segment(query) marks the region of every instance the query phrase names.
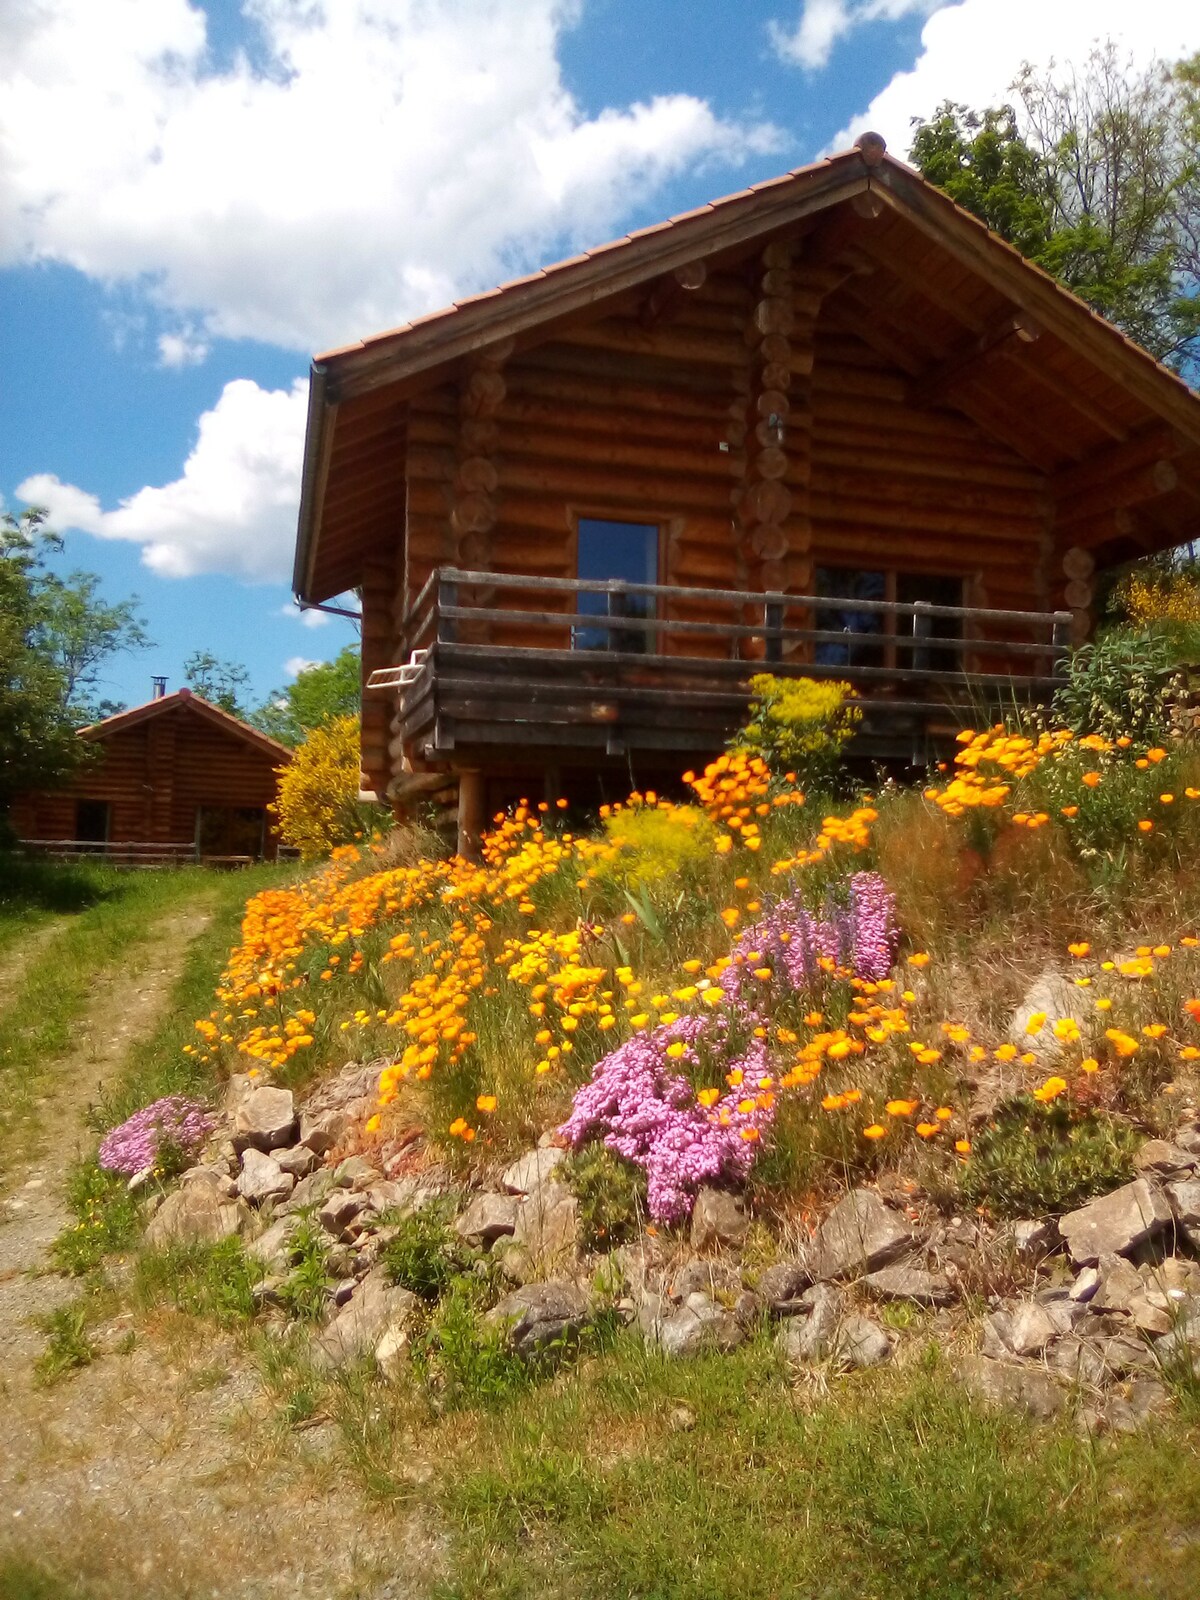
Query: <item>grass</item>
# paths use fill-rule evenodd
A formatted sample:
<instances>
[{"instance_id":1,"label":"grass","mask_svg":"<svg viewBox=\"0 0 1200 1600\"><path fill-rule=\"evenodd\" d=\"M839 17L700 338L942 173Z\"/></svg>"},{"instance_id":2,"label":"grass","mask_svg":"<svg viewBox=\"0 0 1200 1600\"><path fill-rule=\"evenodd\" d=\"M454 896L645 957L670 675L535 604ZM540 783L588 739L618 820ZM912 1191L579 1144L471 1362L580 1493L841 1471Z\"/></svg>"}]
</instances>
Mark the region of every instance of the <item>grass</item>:
<instances>
[{"instance_id":1,"label":"grass","mask_svg":"<svg viewBox=\"0 0 1200 1600\"><path fill-rule=\"evenodd\" d=\"M0 1594L7 1600L88 1600L88 1590L77 1582L61 1575L56 1575L39 1562L34 1562L20 1556L7 1556L0 1554Z\"/></svg>"}]
</instances>

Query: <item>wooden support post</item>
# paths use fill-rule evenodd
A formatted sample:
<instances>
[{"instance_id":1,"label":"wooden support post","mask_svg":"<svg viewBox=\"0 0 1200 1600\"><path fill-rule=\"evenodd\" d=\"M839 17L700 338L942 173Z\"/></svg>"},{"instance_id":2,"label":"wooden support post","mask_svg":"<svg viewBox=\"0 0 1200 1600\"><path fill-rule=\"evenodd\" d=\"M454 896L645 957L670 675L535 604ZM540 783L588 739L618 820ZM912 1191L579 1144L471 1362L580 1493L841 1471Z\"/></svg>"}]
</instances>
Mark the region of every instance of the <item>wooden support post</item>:
<instances>
[{"instance_id":1,"label":"wooden support post","mask_svg":"<svg viewBox=\"0 0 1200 1600\"><path fill-rule=\"evenodd\" d=\"M479 858L481 838L486 824L486 787L484 775L480 770L464 770L459 774L457 820L457 853L467 860L475 860Z\"/></svg>"}]
</instances>

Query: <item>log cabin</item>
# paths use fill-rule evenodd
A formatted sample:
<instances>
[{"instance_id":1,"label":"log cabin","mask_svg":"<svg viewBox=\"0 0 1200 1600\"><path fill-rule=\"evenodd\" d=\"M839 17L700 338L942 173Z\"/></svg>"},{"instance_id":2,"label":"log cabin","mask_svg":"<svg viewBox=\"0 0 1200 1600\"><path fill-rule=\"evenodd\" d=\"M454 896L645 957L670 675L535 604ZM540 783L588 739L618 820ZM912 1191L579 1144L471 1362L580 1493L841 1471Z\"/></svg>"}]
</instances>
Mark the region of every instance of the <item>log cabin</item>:
<instances>
[{"instance_id":1,"label":"log cabin","mask_svg":"<svg viewBox=\"0 0 1200 1600\"><path fill-rule=\"evenodd\" d=\"M67 856L101 855L120 864L145 865L190 861L230 863L277 857L280 840L269 809L276 796L279 768L292 758L290 750L184 687L167 695L157 685L154 699L80 730L79 736L93 751L66 787L17 795L9 819L23 845Z\"/></svg>"},{"instance_id":2,"label":"log cabin","mask_svg":"<svg viewBox=\"0 0 1200 1600\"><path fill-rule=\"evenodd\" d=\"M849 681L865 709L855 748L866 758L923 762L966 723L1002 704L1047 698L1066 647L1086 640L1095 620L1098 576L1121 562L1178 545L1200 532L1200 399L1183 382L865 133L853 148L314 360L293 588L302 604L323 604L352 589L362 597L364 782L399 810L419 795L456 787L460 845L470 845L487 813L517 792L652 782L714 754L741 720L755 671Z\"/></svg>"}]
</instances>

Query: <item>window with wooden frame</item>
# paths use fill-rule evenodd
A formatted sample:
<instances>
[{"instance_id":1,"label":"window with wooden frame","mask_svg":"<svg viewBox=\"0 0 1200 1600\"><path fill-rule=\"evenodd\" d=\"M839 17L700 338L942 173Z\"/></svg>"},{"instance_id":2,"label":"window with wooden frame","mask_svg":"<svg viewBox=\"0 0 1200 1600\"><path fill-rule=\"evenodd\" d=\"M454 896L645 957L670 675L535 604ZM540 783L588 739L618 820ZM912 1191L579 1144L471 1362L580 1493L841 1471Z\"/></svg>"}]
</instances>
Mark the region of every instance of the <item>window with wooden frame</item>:
<instances>
[{"instance_id":1,"label":"window with wooden frame","mask_svg":"<svg viewBox=\"0 0 1200 1600\"><path fill-rule=\"evenodd\" d=\"M580 515L575 520L575 576L582 580L636 584L658 584L660 575L661 525L646 521L616 520ZM654 629L577 624L572 628L572 648L579 650L654 653L658 646ZM652 619L659 615L655 596L617 592L577 594L577 611L589 616Z\"/></svg>"},{"instance_id":2,"label":"window with wooden frame","mask_svg":"<svg viewBox=\"0 0 1200 1600\"><path fill-rule=\"evenodd\" d=\"M911 616L869 609L870 603L885 602L913 605L921 601L935 606L962 607L964 598L964 578L954 575L899 572L893 569L871 570L837 567L817 567L815 577L817 598L826 602L816 608L816 626L823 631L843 633L844 640L818 642L813 658L819 664L850 668L864 666L925 671L959 669L962 653L932 645L927 640L964 638L962 617L921 616L919 633Z\"/></svg>"}]
</instances>

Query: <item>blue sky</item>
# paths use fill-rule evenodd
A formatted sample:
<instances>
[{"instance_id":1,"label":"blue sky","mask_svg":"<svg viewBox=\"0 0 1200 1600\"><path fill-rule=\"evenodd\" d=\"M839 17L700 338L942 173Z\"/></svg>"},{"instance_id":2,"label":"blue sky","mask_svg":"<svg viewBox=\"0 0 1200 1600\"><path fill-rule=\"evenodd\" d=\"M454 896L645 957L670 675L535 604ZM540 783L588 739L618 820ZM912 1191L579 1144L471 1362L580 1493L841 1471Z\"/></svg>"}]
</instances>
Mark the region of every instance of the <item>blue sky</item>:
<instances>
[{"instance_id":1,"label":"blue sky","mask_svg":"<svg viewBox=\"0 0 1200 1600\"><path fill-rule=\"evenodd\" d=\"M288 605L308 358L535 265L797 165L872 125L903 155L909 121L947 98L995 104L1023 61L1082 61L1092 41L1113 34L1139 60L1200 49L1200 7L1192 0L949 0L219 0L46 0L0 13L0 500L12 511L37 498L67 537L64 565L100 572L110 597L139 594L156 648L113 663L106 693L133 704L147 696L152 672L180 684L184 657L200 648L246 664L260 699L306 660L328 659L354 634L345 623L306 624Z\"/></svg>"}]
</instances>

